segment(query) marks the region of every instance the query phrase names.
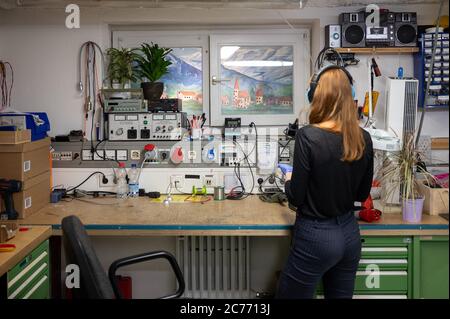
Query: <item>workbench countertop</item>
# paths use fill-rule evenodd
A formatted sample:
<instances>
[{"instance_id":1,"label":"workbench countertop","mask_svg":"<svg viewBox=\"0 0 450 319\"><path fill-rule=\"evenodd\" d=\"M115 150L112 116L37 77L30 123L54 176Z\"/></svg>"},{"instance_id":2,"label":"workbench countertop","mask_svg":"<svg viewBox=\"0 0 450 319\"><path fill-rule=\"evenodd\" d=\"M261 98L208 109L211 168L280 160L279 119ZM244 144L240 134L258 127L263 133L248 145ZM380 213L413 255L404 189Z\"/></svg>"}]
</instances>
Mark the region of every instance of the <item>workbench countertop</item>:
<instances>
[{"instance_id":1,"label":"workbench countertop","mask_svg":"<svg viewBox=\"0 0 450 319\"><path fill-rule=\"evenodd\" d=\"M11 269L24 258L29 254L44 241L52 235L52 231L50 226L38 226L34 225L29 227L26 231L18 231L15 237L11 239L3 244L12 244L16 245L15 251L7 252L0 252L0 277Z\"/></svg>"},{"instance_id":2,"label":"workbench countertop","mask_svg":"<svg viewBox=\"0 0 450 319\"><path fill-rule=\"evenodd\" d=\"M55 235L60 235L61 219L72 214L78 216L84 224L91 235L119 236L178 235L216 235L255 236L288 236L295 221L295 213L286 206L262 202L257 196L251 196L243 200L210 201L203 204L186 202L172 203L167 207L160 203L153 202L147 198L131 198L124 200L120 200L112 198L101 198L85 200L73 200L69 202L62 201L56 204L50 204L21 222L28 225L52 225ZM402 221L401 214L394 208L391 213L384 213L381 220L375 223L360 222L361 233L373 235L448 235L448 222L439 216L424 215L422 221L418 224L413 224Z\"/></svg>"}]
</instances>

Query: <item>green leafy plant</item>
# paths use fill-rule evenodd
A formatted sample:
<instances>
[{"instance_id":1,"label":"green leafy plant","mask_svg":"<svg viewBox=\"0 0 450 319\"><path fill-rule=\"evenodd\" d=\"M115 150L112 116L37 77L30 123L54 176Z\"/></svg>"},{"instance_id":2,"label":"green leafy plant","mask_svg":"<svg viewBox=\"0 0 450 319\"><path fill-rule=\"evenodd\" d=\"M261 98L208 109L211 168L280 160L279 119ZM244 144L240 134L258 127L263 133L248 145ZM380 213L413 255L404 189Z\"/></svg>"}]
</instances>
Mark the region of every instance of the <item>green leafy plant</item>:
<instances>
[{"instance_id":1,"label":"green leafy plant","mask_svg":"<svg viewBox=\"0 0 450 319\"><path fill-rule=\"evenodd\" d=\"M109 80L111 85L118 82L123 89L125 84L131 81L136 81L135 73L133 68L133 64L136 58L136 54L134 49L123 48L119 49L115 48L109 48L106 53L109 61L107 72L107 76Z\"/></svg>"},{"instance_id":2,"label":"green leafy plant","mask_svg":"<svg viewBox=\"0 0 450 319\"><path fill-rule=\"evenodd\" d=\"M414 141L414 134L405 137L402 149L398 152L392 152L388 154L383 161L381 169L381 175L380 182L386 185L390 185L386 189L384 196L389 198L400 189L401 200L413 200L421 198L419 190L419 183L421 183L425 180L429 183L435 180L435 177L429 173L423 165L424 154L416 149Z\"/></svg>"},{"instance_id":3,"label":"green leafy plant","mask_svg":"<svg viewBox=\"0 0 450 319\"><path fill-rule=\"evenodd\" d=\"M141 79L145 79L152 83L157 81L168 72L168 67L173 63L167 59L167 55L172 51L172 49L161 47L156 44L155 45L152 41L151 45L144 43L137 51L136 57L135 59L137 63L136 73Z\"/></svg>"}]
</instances>

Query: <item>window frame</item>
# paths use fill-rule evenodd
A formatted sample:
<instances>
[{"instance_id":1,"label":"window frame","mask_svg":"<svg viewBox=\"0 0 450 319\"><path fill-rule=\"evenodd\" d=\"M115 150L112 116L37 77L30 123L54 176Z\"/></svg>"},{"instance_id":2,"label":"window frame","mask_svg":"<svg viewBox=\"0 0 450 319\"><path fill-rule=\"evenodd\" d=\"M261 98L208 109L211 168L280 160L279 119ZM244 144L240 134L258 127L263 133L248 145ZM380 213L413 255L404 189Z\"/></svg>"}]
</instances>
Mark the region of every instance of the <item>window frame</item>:
<instances>
[{"instance_id":1,"label":"window frame","mask_svg":"<svg viewBox=\"0 0 450 319\"><path fill-rule=\"evenodd\" d=\"M112 31L113 47L118 48L124 47L133 48L139 47L141 43L147 43L154 42L161 46L166 47L200 48L202 49L202 98L203 112L208 120L210 117L209 106L210 102L209 91L209 42L208 35L203 33L171 31Z\"/></svg>"},{"instance_id":2,"label":"window frame","mask_svg":"<svg viewBox=\"0 0 450 319\"><path fill-rule=\"evenodd\" d=\"M203 75L202 79L203 101L203 110L208 120L205 124L214 127L223 126L224 118L230 116L221 114L221 106L219 97L213 93L212 78L212 70L213 61L217 61L219 51L212 48L216 43L213 37L234 37L238 41L250 36L255 41L250 41L244 44L275 45L294 45L294 71L293 96L294 114L245 115L240 115L243 125L247 125L252 121L261 126L276 127L284 126L300 117L300 113L309 106L304 93L307 88L307 83L310 77L310 58L311 54L310 39L310 29L306 26L293 29L268 25L264 28L250 29L222 29L218 28L198 30L192 29L184 31L166 30L162 29L157 31L142 30L123 30L117 29L111 30L112 46L116 48L123 47L137 47L144 42L154 42L166 47L202 47L202 65ZM268 41L268 36L274 39ZM261 118L265 116L270 119ZM264 37L264 42L260 42Z\"/></svg>"},{"instance_id":3,"label":"window frame","mask_svg":"<svg viewBox=\"0 0 450 319\"><path fill-rule=\"evenodd\" d=\"M266 126L276 126L285 125L299 117L300 111L305 105L306 101L304 94L300 93L306 91L306 84L309 77L309 72L310 68L305 50L302 50L302 45L309 37L309 30L305 29L297 29L295 33L290 30L277 30L247 33L242 32L238 34L234 33L214 33L210 35L210 76L218 76L220 68L220 47L226 45L233 45L244 44L246 46L293 46L293 52L294 67L293 74L293 114L280 114L244 115L240 114L235 116L241 118L242 125L247 125L254 121L257 125ZM211 101L210 105L211 123L212 126L222 126L226 117L232 117L235 115L221 115L221 106L218 86L214 87L210 82L210 91ZM310 47L308 45L304 45L305 49ZM304 68L305 72L301 73Z\"/></svg>"}]
</instances>

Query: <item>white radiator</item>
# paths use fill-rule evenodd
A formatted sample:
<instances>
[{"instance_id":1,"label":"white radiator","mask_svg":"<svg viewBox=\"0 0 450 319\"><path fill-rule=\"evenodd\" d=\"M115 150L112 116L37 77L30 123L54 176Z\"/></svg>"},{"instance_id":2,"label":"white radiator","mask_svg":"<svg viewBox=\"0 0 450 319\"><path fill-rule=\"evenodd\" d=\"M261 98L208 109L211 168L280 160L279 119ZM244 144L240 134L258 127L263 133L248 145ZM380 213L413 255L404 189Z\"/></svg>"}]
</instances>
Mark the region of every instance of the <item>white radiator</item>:
<instances>
[{"instance_id":1,"label":"white radiator","mask_svg":"<svg viewBox=\"0 0 450 319\"><path fill-rule=\"evenodd\" d=\"M182 236L177 238L176 249L177 259L183 272L186 285L184 297L189 298L220 298L227 299L250 298L250 258L249 237L213 236Z\"/></svg>"}]
</instances>

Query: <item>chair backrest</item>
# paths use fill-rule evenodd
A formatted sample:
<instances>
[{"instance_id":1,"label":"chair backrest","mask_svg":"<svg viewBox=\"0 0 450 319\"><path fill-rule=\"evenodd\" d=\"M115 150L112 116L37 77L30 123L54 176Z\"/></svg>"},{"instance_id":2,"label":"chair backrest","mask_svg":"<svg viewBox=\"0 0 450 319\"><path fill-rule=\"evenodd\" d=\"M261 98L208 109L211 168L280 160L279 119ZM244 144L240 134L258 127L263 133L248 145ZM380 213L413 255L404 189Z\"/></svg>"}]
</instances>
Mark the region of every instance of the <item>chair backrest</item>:
<instances>
[{"instance_id":1,"label":"chair backrest","mask_svg":"<svg viewBox=\"0 0 450 319\"><path fill-rule=\"evenodd\" d=\"M63 243L67 264L74 264L79 267L80 279L80 287L71 289L73 299L114 299L115 297L111 284L104 269L100 263L82 223L76 216L67 216L62 221Z\"/></svg>"}]
</instances>

